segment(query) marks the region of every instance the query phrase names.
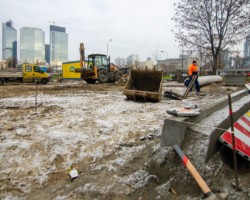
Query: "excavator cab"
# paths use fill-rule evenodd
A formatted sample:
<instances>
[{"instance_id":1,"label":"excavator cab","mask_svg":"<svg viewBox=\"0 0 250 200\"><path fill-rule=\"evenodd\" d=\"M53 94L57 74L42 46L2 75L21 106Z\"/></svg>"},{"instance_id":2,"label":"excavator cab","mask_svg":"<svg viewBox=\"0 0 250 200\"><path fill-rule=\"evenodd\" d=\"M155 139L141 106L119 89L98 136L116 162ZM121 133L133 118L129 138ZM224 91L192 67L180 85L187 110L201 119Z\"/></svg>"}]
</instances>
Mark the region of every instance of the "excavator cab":
<instances>
[{"instance_id":1,"label":"excavator cab","mask_svg":"<svg viewBox=\"0 0 250 200\"><path fill-rule=\"evenodd\" d=\"M88 56L88 61L87 68L83 71L82 78L88 83L95 83L98 79L98 82L103 83L105 83L109 81L109 78L108 73L110 70L110 60L106 55L102 54L92 54Z\"/></svg>"},{"instance_id":2,"label":"excavator cab","mask_svg":"<svg viewBox=\"0 0 250 200\"><path fill-rule=\"evenodd\" d=\"M103 83L112 82L119 80L122 76L123 74L117 67L115 68L112 64L112 68L110 62L110 58L103 54L92 54L88 56L88 61L87 68L84 69L82 74L82 78L88 83L92 84L96 82L98 80L99 83Z\"/></svg>"},{"instance_id":3,"label":"excavator cab","mask_svg":"<svg viewBox=\"0 0 250 200\"><path fill-rule=\"evenodd\" d=\"M90 54L88 57L87 69L86 67L85 69L83 65L85 56L84 44L80 42L80 63L81 69L74 72L78 73L82 73L82 79L86 81L87 83L92 84L96 82L98 80L99 84L100 83L114 82L120 79L123 75L123 74L119 69L118 67L113 64L110 63L110 59L111 58L106 55L102 54Z\"/></svg>"},{"instance_id":4,"label":"excavator cab","mask_svg":"<svg viewBox=\"0 0 250 200\"><path fill-rule=\"evenodd\" d=\"M97 67L97 71L98 70L104 69L110 71L109 67L110 65L110 57L105 56L107 55L101 54L92 54L88 56L88 68L93 68L95 66Z\"/></svg>"}]
</instances>

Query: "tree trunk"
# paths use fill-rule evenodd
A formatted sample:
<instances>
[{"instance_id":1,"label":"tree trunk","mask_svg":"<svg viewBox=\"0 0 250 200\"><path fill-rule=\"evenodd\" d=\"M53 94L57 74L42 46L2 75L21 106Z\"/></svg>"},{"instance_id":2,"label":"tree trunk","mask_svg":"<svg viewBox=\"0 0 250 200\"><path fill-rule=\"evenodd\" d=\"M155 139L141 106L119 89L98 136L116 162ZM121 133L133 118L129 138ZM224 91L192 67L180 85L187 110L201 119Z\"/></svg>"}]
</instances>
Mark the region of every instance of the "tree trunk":
<instances>
[{"instance_id":1,"label":"tree trunk","mask_svg":"<svg viewBox=\"0 0 250 200\"><path fill-rule=\"evenodd\" d=\"M216 75L216 71L218 68L218 64L219 66L218 60L219 56L217 55L213 55L213 60L212 73L214 75Z\"/></svg>"}]
</instances>

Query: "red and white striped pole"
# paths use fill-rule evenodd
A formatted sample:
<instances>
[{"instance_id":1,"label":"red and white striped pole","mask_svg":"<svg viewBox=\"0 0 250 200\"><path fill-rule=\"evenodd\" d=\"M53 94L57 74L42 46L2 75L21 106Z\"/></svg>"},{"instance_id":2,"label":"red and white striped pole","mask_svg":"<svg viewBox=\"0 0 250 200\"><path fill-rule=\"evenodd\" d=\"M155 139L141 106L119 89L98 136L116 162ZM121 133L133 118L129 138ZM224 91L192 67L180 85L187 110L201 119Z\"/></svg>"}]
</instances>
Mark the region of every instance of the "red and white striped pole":
<instances>
[{"instance_id":1,"label":"red and white striped pole","mask_svg":"<svg viewBox=\"0 0 250 200\"><path fill-rule=\"evenodd\" d=\"M203 192L206 198L207 197L213 195L212 191L211 190L203 179L195 168L192 164L188 158L182 151L178 145L174 145L174 148L176 152L182 160L185 166L189 171L192 176Z\"/></svg>"}]
</instances>

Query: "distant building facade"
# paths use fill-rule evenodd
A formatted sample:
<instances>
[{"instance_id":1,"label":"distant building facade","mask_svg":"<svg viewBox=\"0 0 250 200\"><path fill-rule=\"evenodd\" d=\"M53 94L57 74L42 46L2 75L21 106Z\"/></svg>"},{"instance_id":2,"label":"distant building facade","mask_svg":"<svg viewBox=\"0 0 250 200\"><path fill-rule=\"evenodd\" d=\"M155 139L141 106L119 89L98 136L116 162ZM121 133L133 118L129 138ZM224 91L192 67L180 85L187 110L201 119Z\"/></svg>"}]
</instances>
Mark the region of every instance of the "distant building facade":
<instances>
[{"instance_id":1,"label":"distant building facade","mask_svg":"<svg viewBox=\"0 0 250 200\"><path fill-rule=\"evenodd\" d=\"M147 69L145 68L150 69L152 69L154 66L153 60L149 60L145 61L142 61L138 63L138 67L140 67L142 69Z\"/></svg>"},{"instance_id":2,"label":"distant building facade","mask_svg":"<svg viewBox=\"0 0 250 200\"><path fill-rule=\"evenodd\" d=\"M220 68L229 69L233 67L232 64L232 56L231 58L229 49L226 49L222 51L221 54L221 60L219 60L219 66Z\"/></svg>"},{"instance_id":3,"label":"distant building facade","mask_svg":"<svg viewBox=\"0 0 250 200\"><path fill-rule=\"evenodd\" d=\"M7 61L5 60L0 60L0 70L2 70L6 68L7 66Z\"/></svg>"},{"instance_id":4,"label":"distant building facade","mask_svg":"<svg viewBox=\"0 0 250 200\"><path fill-rule=\"evenodd\" d=\"M249 57L250 57L250 33L246 38L246 39L244 43L244 58Z\"/></svg>"},{"instance_id":5,"label":"distant building facade","mask_svg":"<svg viewBox=\"0 0 250 200\"><path fill-rule=\"evenodd\" d=\"M68 60L68 34L66 33L66 29L63 27L56 26L54 25L50 25L50 65L55 66L61 66L63 62L67 62Z\"/></svg>"},{"instance_id":6,"label":"distant building facade","mask_svg":"<svg viewBox=\"0 0 250 200\"><path fill-rule=\"evenodd\" d=\"M28 27L24 27L20 29L20 62L23 63L45 63L45 32L40 29Z\"/></svg>"},{"instance_id":7,"label":"distant building facade","mask_svg":"<svg viewBox=\"0 0 250 200\"><path fill-rule=\"evenodd\" d=\"M189 65L195 60L197 63L198 69L200 66L199 58L184 56L186 55L180 55L179 58L171 58L163 60L158 60L157 65L157 67L164 70L165 72L170 71L176 70L187 71Z\"/></svg>"},{"instance_id":8,"label":"distant building facade","mask_svg":"<svg viewBox=\"0 0 250 200\"><path fill-rule=\"evenodd\" d=\"M131 55L127 57L127 65L130 66L128 65L133 65L137 62L139 62L139 58L138 55L134 54L131 54Z\"/></svg>"},{"instance_id":9,"label":"distant building facade","mask_svg":"<svg viewBox=\"0 0 250 200\"><path fill-rule=\"evenodd\" d=\"M17 31L14 27L13 29L13 23L10 19L8 22L2 24L2 59L4 60L11 59L9 58L13 59L13 66L15 66L17 62Z\"/></svg>"},{"instance_id":10,"label":"distant building facade","mask_svg":"<svg viewBox=\"0 0 250 200\"><path fill-rule=\"evenodd\" d=\"M250 33L246 38L245 42L244 43L244 57L242 61L242 66L240 67L245 68L250 68Z\"/></svg>"}]
</instances>

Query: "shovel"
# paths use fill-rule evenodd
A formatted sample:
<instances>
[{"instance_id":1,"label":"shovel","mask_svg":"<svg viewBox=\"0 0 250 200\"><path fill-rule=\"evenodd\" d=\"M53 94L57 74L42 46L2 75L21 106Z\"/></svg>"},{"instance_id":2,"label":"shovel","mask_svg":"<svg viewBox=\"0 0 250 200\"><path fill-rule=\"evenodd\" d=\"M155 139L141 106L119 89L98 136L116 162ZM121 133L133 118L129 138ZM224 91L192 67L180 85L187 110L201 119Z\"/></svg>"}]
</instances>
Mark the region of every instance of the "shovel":
<instances>
[{"instance_id":1,"label":"shovel","mask_svg":"<svg viewBox=\"0 0 250 200\"><path fill-rule=\"evenodd\" d=\"M195 168L192 164L188 158L182 151L178 145L174 145L174 149L179 156L182 160L185 166L189 171L192 176L201 189L205 197L205 200L223 200L227 198L228 194L226 193L213 194L211 190L203 179Z\"/></svg>"}]
</instances>

